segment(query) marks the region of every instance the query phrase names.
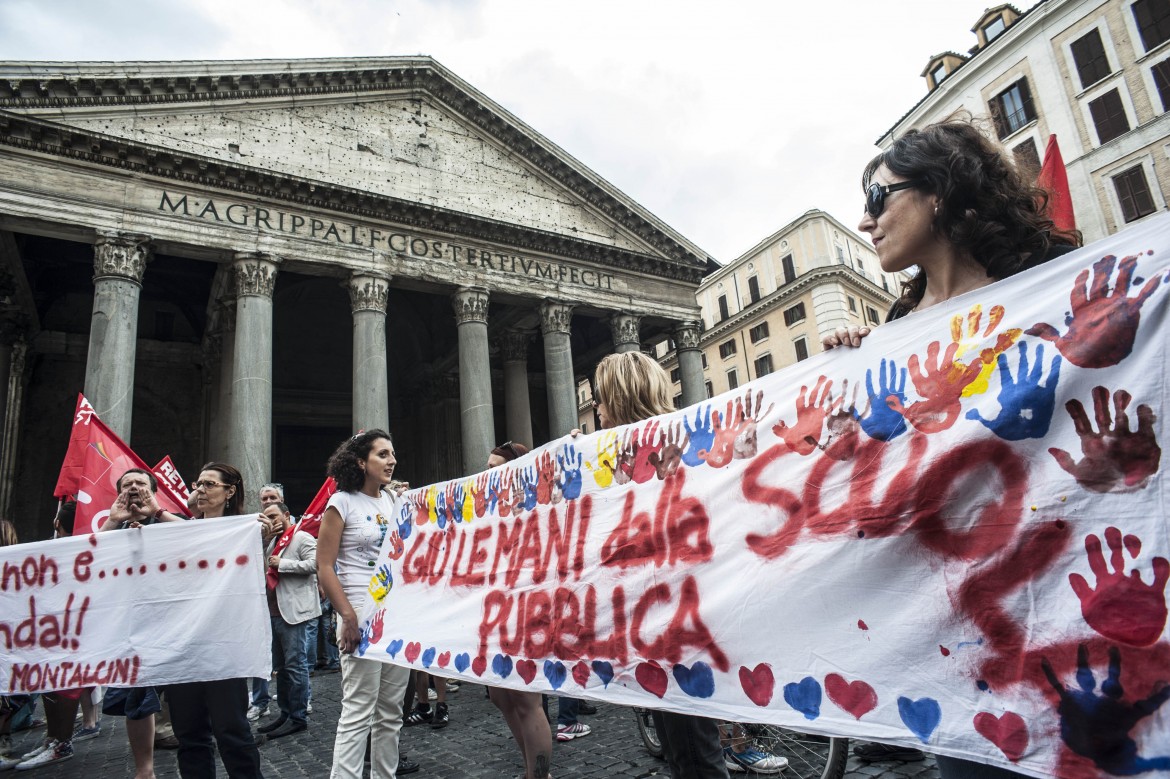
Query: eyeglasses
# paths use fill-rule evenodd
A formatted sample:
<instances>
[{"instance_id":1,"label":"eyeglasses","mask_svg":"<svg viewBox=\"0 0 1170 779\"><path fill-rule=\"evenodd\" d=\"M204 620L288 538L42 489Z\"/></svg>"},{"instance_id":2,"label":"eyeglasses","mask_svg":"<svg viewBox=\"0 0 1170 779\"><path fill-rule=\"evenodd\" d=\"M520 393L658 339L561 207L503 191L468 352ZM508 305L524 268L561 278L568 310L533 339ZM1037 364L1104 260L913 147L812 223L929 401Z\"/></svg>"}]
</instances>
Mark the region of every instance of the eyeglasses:
<instances>
[{"instance_id":1,"label":"eyeglasses","mask_svg":"<svg viewBox=\"0 0 1170 779\"><path fill-rule=\"evenodd\" d=\"M886 196L897 191L913 188L923 183L917 179L883 186L875 183L870 185L867 190L865 208L865 213L876 219L884 212Z\"/></svg>"},{"instance_id":2,"label":"eyeglasses","mask_svg":"<svg viewBox=\"0 0 1170 779\"><path fill-rule=\"evenodd\" d=\"M214 487L224 487L229 486L224 483L206 480L194 481L190 486L192 491L207 490Z\"/></svg>"}]
</instances>

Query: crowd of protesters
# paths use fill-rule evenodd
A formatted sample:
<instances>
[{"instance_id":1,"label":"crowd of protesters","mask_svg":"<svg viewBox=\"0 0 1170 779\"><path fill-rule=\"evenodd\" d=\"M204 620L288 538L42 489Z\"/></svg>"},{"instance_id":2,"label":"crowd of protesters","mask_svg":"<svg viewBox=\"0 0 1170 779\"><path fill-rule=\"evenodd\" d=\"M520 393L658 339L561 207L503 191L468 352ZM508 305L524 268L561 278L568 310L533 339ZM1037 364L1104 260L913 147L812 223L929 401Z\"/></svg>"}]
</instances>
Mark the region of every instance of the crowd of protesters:
<instances>
[{"instance_id":1,"label":"crowd of protesters","mask_svg":"<svg viewBox=\"0 0 1170 779\"><path fill-rule=\"evenodd\" d=\"M354 655L361 638L359 618L369 598L368 581L394 513L396 452L389 432L369 429L341 443L326 466L337 487L319 520L295 521L278 483L263 485L257 525L265 545L265 576L278 709L271 712L268 680L241 678L105 691L100 709L107 715L124 717L137 779L152 779L154 748L175 746L183 779L215 777L217 755L232 779L262 777L258 747L272 740L311 733L311 671L341 671L342 702L333 745L333 779L360 779L368 768L374 779L386 779L420 770L398 748L402 725L444 727L452 719L445 695L459 686L408 669ZM1057 233L1043 213L1044 195L1024 181L1004 153L967 121L952 121L908 133L870 163L862 178L867 202L860 228L872 236L885 272L918 269L887 318L905 317L1071 250L1079 237ZM728 777L728 770L778 774L787 764L783 757L758 752L741 735L700 716L656 712L654 718L674 779ZM29 722L36 696L9 696L0 704L0 769L28 770L71 758L74 742L98 735L97 690L62 690L42 696L46 735L34 751L12 755L11 732ZM598 366L594 389L600 426L606 429L670 412L669 380L656 362L639 351L605 357ZM553 739L545 700L535 693L493 689L490 694L519 746L526 778L550 777ZM125 531L184 518L159 507L154 474L131 468L117 482L118 495L99 531ZM190 509L195 519L241 515L246 488L239 471L228 463L205 464L192 486ZM581 702L561 697L556 741L568 741L590 735L590 727L577 721ZM1010 772L955 758L938 759L944 779L1010 776ZM902 748L867 744L856 751L862 760L915 759L922 754ZM843 328L824 337L825 349L860 346L869 329ZM525 446L509 442L490 452L489 468L526 454ZM55 522L59 535L73 532L70 504L63 505ZM0 520L0 546L18 542L12 524Z\"/></svg>"}]
</instances>

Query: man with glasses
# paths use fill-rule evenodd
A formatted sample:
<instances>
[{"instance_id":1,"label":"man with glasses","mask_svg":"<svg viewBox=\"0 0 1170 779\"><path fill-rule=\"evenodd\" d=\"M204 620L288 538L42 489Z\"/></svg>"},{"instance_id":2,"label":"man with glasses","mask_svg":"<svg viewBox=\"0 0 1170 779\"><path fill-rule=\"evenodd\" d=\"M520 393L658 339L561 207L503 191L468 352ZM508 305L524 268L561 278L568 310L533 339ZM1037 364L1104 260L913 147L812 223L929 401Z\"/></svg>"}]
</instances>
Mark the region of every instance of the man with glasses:
<instances>
[{"instance_id":1,"label":"man with glasses","mask_svg":"<svg viewBox=\"0 0 1170 779\"><path fill-rule=\"evenodd\" d=\"M271 697L269 686L269 679L259 678L253 678L251 704L247 713L248 721L256 721L269 712ZM262 486L259 491L259 500L262 513L270 505L284 502L284 488L281 483L271 482Z\"/></svg>"}]
</instances>

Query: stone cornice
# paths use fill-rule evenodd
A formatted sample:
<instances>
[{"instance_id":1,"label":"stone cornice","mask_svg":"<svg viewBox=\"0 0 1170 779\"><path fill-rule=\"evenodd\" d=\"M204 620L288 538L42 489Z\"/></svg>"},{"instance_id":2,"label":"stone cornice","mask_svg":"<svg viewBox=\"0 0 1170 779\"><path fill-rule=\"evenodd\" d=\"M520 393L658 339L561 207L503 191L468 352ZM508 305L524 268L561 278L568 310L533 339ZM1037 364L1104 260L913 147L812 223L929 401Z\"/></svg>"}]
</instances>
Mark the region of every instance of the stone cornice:
<instances>
[{"instance_id":1,"label":"stone cornice","mask_svg":"<svg viewBox=\"0 0 1170 779\"><path fill-rule=\"evenodd\" d=\"M0 67L0 110L77 109L125 106L175 105L229 101L249 101L326 96L351 97L365 94L425 92L581 197L587 204L640 239L670 260L702 275L708 257L657 220L561 150L505 112L427 56L373 61L331 60L278 63L274 61L223 63L237 68L263 66L258 73L228 73L203 63L143 63L132 68L136 76L104 63L105 74L94 75L99 65L92 63L30 63L24 67ZM174 70L185 66L203 73L185 75ZM297 65L322 69L295 71L287 68ZM80 68L92 69L89 75L80 72ZM134 145L116 140L126 148ZM152 70L158 75L142 75Z\"/></svg>"},{"instance_id":2,"label":"stone cornice","mask_svg":"<svg viewBox=\"0 0 1170 779\"><path fill-rule=\"evenodd\" d=\"M577 259L604 266L696 284L703 279L707 268L579 239L352 188L144 144L0 110L0 144L176 181L189 186L206 187L338 213L372 221L387 222L448 234L455 233L568 259Z\"/></svg>"}]
</instances>

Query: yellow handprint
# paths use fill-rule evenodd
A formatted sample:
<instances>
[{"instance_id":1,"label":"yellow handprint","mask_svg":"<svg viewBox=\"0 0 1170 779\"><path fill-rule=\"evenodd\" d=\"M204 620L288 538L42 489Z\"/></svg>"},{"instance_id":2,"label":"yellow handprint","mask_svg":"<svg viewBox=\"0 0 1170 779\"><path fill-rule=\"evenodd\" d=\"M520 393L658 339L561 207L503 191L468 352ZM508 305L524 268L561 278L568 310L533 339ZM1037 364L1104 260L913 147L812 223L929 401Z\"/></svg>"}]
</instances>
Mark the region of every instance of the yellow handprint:
<instances>
[{"instance_id":1,"label":"yellow handprint","mask_svg":"<svg viewBox=\"0 0 1170 779\"><path fill-rule=\"evenodd\" d=\"M613 482L617 459L619 445L617 433L612 431L604 431L598 439L597 450L597 464L596 469L591 462L585 461L585 467L590 470L597 485L602 488L608 488Z\"/></svg>"},{"instance_id":2,"label":"yellow handprint","mask_svg":"<svg viewBox=\"0 0 1170 779\"><path fill-rule=\"evenodd\" d=\"M426 496L426 503L428 511L428 521L431 523L437 523L436 497L438 491L437 486L433 485L427 489Z\"/></svg>"},{"instance_id":3,"label":"yellow handprint","mask_svg":"<svg viewBox=\"0 0 1170 779\"><path fill-rule=\"evenodd\" d=\"M976 303L966 315L966 328L963 315L955 315L951 321L951 340L958 345L955 362L950 371L955 375L961 374L969 367L960 360L964 354L978 349L977 359L982 361L982 367L977 377L968 384L961 393L962 397L969 397L986 392L989 388L989 380L992 373L996 368L998 356L1013 346L1023 333L1022 328L1009 328L999 334L993 347L979 349L980 344L990 337L999 326L1004 318L1005 310L1000 304L991 307L986 327L980 335L982 307Z\"/></svg>"},{"instance_id":4,"label":"yellow handprint","mask_svg":"<svg viewBox=\"0 0 1170 779\"><path fill-rule=\"evenodd\" d=\"M476 485L474 479L468 479L464 486L462 505L461 509L463 521L468 524L474 518L474 493Z\"/></svg>"}]
</instances>

